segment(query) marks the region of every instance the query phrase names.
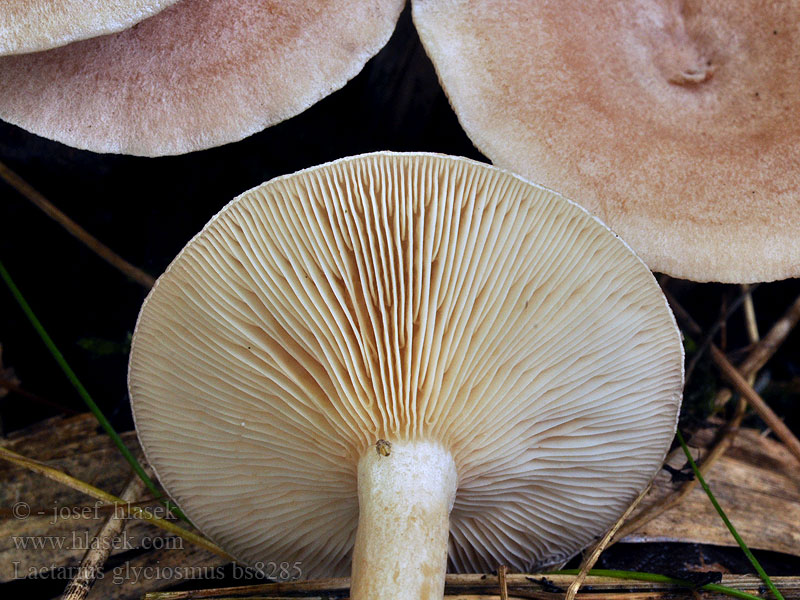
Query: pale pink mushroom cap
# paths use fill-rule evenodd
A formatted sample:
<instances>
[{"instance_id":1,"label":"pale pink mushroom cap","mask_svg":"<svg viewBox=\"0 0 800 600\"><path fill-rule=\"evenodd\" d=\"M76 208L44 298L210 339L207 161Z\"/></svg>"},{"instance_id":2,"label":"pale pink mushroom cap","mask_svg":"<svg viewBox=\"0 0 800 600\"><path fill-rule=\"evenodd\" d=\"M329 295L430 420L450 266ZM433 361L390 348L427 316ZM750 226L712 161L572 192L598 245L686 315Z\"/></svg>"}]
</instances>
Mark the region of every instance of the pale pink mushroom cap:
<instances>
[{"instance_id":1,"label":"pale pink mushroom cap","mask_svg":"<svg viewBox=\"0 0 800 600\"><path fill-rule=\"evenodd\" d=\"M236 141L297 114L344 85L389 40L405 1L398 0L184 0L127 31L75 43L45 52L0 58L0 118L39 135L91 151L152 156L184 153Z\"/></svg>"},{"instance_id":2,"label":"pale pink mushroom cap","mask_svg":"<svg viewBox=\"0 0 800 600\"><path fill-rule=\"evenodd\" d=\"M800 276L800 2L726 1L604 0L600 2L504 0L413 0L413 17L422 40L466 133L494 163L563 193L609 224L653 270L696 281L755 282Z\"/></svg>"},{"instance_id":3,"label":"pale pink mushroom cap","mask_svg":"<svg viewBox=\"0 0 800 600\"><path fill-rule=\"evenodd\" d=\"M155 14L177 0L3 0L0 4L0 55L28 53L49 49L72 42L123 30Z\"/></svg>"}]
</instances>

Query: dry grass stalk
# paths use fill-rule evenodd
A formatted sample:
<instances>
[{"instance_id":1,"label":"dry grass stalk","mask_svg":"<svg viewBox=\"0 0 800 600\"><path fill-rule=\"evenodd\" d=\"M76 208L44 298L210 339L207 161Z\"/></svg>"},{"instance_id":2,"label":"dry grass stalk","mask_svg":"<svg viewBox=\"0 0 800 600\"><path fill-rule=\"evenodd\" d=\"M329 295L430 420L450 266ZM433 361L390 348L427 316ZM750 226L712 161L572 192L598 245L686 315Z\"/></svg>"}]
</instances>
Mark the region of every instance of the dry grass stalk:
<instances>
[{"instance_id":1,"label":"dry grass stalk","mask_svg":"<svg viewBox=\"0 0 800 600\"><path fill-rule=\"evenodd\" d=\"M776 323L772 326L768 333L759 341L739 368L743 374L748 375L760 370L786 338L800 320L800 295Z\"/></svg>"},{"instance_id":2,"label":"dry grass stalk","mask_svg":"<svg viewBox=\"0 0 800 600\"><path fill-rule=\"evenodd\" d=\"M779 320L775 322L768 332L752 349L745 360L739 365L738 369L742 375L748 378L754 376L766 363L773 355L789 334L800 321L800 295L782 316ZM714 404L718 407L724 406L733 395L730 389L722 389L718 394Z\"/></svg>"},{"instance_id":3,"label":"dry grass stalk","mask_svg":"<svg viewBox=\"0 0 800 600\"><path fill-rule=\"evenodd\" d=\"M800 320L800 296L796 300L761 340L753 339L753 335L758 335L754 311L751 315L747 310L748 302L752 309L752 297L748 288L745 295L745 317L749 334L755 344L739 369L751 386L757 372L770 358ZM614 543L636 531L649 522L675 506L697 486L697 480L691 480L684 483L670 495L663 498L622 526L610 543ZM741 397L734 415L721 431L716 441L702 458L698 460L698 466L702 474L706 474L713 463L729 449L737 433L745 414L746 401ZM666 295L677 316L687 327L694 336L702 333L701 328L665 288ZM719 407L725 404L732 396L732 392L728 388L719 391L714 404Z\"/></svg>"},{"instance_id":4,"label":"dry grass stalk","mask_svg":"<svg viewBox=\"0 0 800 600\"><path fill-rule=\"evenodd\" d=\"M724 376L759 415L766 424L788 448L800 463L800 443L791 431L778 417L754 389L748 383L743 374L733 366L722 351L716 345L711 344L710 349L711 357ZM693 335L697 335L703 331L683 307L665 289L665 294L676 315L685 325ZM800 319L800 297L789 310L792 315L796 306ZM759 352L759 356L763 356L764 351L758 349L762 346L760 342L752 352ZM761 342L765 342L773 330ZM751 361L754 365L758 363Z\"/></svg>"},{"instance_id":5,"label":"dry grass stalk","mask_svg":"<svg viewBox=\"0 0 800 600\"><path fill-rule=\"evenodd\" d=\"M741 287L744 294L743 308L745 319L746 330L751 344L754 344L758 342L760 337L757 325L755 310L751 292L750 291L750 286L744 283Z\"/></svg>"},{"instance_id":6,"label":"dry grass stalk","mask_svg":"<svg viewBox=\"0 0 800 600\"><path fill-rule=\"evenodd\" d=\"M497 570L498 574L498 580L500 595L500 600L508 600L509 596L507 586L507 581L508 567L505 565L500 565Z\"/></svg>"},{"instance_id":7,"label":"dry grass stalk","mask_svg":"<svg viewBox=\"0 0 800 600\"><path fill-rule=\"evenodd\" d=\"M146 594L145 600L197 600L211 598L218 600L233 598L266 599L289 598L347 597L349 578L286 582L216 589L170 592L155 592ZM587 576L585 583L586 587L577 598L591 598L595 600L624 600L663 599L688 596L692 591L669 583L649 582L593 576ZM521 597L545 600L561 600L567 588L577 576L556 574L510 574L506 575L509 599ZM500 577L486 574L449 574L446 579L445 596L446 600L487 598L500 599L496 593ZM757 576L726 575L718 582L726 587L764 597L763 584ZM800 600L800 577L776 577L772 580L780 587L787 600ZM703 598L730 598L715 593L703 592Z\"/></svg>"},{"instance_id":8,"label":"dry grass stalk","mask_svg":"<svg viewBox=\"0 0 800 600\"><path fill-rule=\"evenodd\" d=\"M565 600L575 600L577 594L584 581L604 550L611 542L618 530L646 495L652 486L652 480L646 488L639 493L639 494L615 523L583 558L578 574L570 585L565 596Z\"/></svg>"},{"instance_id":9,"label":"dry grass stalk","mask_svg":"<svg viewBox=\"0 0 800 600\"><path fill-rule=\"evenodd\" d=\"M620 527L612 540L612 544L633 533L655 518L678 505L684 497L690 493L699 483L695 478L685 482L671 494L661 499L646 510ZM701 474L705 475L716 460L723 456L731 446L738 432L745 413L746 404L742 403L737 408L736 414L721 430L715 442L697 462Z\"/></svg>"},{"instance_id":10,"label":"dry grass stalk","mask_svg":"<svg viewBox=\"0 0 800 600\"><path fill-rule=\"evenodd\" d=\"M156 282L153 277L131 264L89 233L54 205L21 177L0 161L0 177L27 199L59 224L96 254L134 281L149 289Z\"/></svg>"},{"instance_id":11,"label":"dry grass stalk","mask_svg":"<svg viewBox=\"0 0 800 600\"><path fill-rule=\"evenodd\" d=\"M26 468L104 502L117 505L121 515L126 516L130 515L134 517L148 522L164 530L179 536L187 541L233 561L234 559L217 545L203 537L156 516L150 512L127 502L113 495L72 477L61 471L38 461L28 458L0 446L0 458L17 465Z\"/></svg>"},{"instance_id":12,"label":"dry grass stalk","mask_svg":"<svg viewBox=\"0 0 800 600\"><path fill-rule=\"evenodd\" d=\"M714 345L711 345L711 356L724 376L741 395L762 419L765 423L786 446L800 463L800 442L791 431L766 403L747 381L744 377L728 360L722 351Z\"/></svg>"},{"instance_id":13,"label":"dry grass stalk","mask_svg":"<svg viewBox=\"0 0 800 600\"><path fill-rule=\"evenodd\" d=\"M283 582L242 586L227 588L172 592L154 592L146 594L145 599L150 600L185 600L199 598L219 598L227 595L232 596L250 597L260 595L280 596L286 594L306 594L313 597L314 592L321 592L326 595L349 591L350 578L329 578L315 580ZM493 584L497 587L497 577L492 576Z\"/></svg>"},{"instance_id":14,"label":"dry grass stalk","mask_svg":"<svg viewBox=\"0 0 800 600\"><path fill-rule=\"evenodd\" d=\"M123 530L127 523L127 519L114 513L108 517L95 538L96 543L92 543L81 561L77 574L67 586L62 596L62 600L85 600L111 552L113 541ZM142 496L146 491L146 487L141 479L134 474L119 497L126 502L133 502Z\"/></svg>"}]
</instances>

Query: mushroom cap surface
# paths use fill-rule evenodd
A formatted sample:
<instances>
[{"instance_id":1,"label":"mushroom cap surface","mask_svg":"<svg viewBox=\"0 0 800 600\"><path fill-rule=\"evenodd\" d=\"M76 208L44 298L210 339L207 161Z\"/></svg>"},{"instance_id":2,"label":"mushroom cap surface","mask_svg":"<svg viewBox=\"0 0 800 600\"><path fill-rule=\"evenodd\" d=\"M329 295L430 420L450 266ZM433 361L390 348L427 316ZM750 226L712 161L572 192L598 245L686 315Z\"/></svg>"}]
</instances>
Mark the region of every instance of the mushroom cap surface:
<instances>
[{"instance_id":1,"label":"mushroom cap surface","mask_svg":"<svg viewBox=\"0 0 800 600\"><path fill-rule=\"evenodd\" d=\"M127 31L74 43L45 52L0 58L0 118L39 135L73 146L98 152L153 156L185 153L236 141L299 113L342 86L388 41L404 4L403 0L193 0L179 3Z\"/></svg>"},{"instance_id":2,"label":"mushroom cap surface","mask_svg":"<svg viewBox=\"0 0 800 600\"><path fill-rule=\"evenodd\" d=\"M621 235L653 270L697 281L750 282L800 277L800 2L615 0L605 2L496 0L413 0L413 17L421 38L462 125L477 147L496 164L557 190L588 209Z\"/></svg>"},{"instance_id":3,"label":"mushroom cap surface","mask_svg":"<svg viewBox=\"0 0 800 600\"><path fill-rule=\"evenodd\" d=\"M683 351L675 321L650 271L620 239L578 205L501 169L464 159L428 154L377 153L344 159L270 181L232 200L183 250L157 282L143 305L134 335L129 368L129 386L138 436L163 485L195 524L237 558L255 566L299 561L307 577L343 575L349 567L358 519L357 464L363 453L380 451L380 441L431 441L450 451L458 472L458 490L450 518L449 568L461 571L492 569L497 563L528 570L565 560L610 526L656 473L672 440L681 398Z\"/></svg>"},{"instance_id":4,"label":"mushroom cap surface","mask_svg":"<svg viewBox=\"0 0 800 600\"><path fill-rule=\"evenodd\" d=\"M157 13L178 0L3 0L0 10L0 55L29 53L49 49L76 41L123 30Z\"/></svg>"}]
</instances>

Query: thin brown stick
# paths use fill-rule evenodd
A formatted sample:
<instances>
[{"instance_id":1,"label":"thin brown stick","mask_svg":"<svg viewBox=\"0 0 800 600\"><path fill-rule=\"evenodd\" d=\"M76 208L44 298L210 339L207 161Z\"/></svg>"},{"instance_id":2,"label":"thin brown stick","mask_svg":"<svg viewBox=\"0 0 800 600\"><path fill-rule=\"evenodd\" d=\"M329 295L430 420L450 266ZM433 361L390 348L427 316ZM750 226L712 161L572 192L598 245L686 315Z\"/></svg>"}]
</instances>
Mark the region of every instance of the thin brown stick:
<instances>
[{"instance_id":1,"label":"thin brown stick","mask_svg":"<svg viewBox=\"0 0 800 600\"><path fill-rule=\"evenodd\" d=\"M27 199L59 224L96 254L134 281L149 289L154 285L155 279L147 273L131 264L89 233L54 205L21 177L0 161L0 177Z\"/></svg>"},{"instance_id":2,"label":"thin brown stick","mask_svg":"<svg viewBox=\"0 0 800 600\"><path fill-rule=\"evenodd\" d=\"M777 320L767 333L753 348L739 366L741 374L747 377L759 371L768 361L800 321L800 296L798 296L781 318Z\"/></svg>"},{"instance_id":3,"label":"thin brown stick","mask_svg":"<svg viewBox=\"0 0 800 600\"><path fill-rule=\"evenodd\" d=\"M324 597L345 595L349 588L349 578L272 583L216 589L146 593L145 600L189 600L205 598L275 598L292 596L297 597ZM592 587L579 595L598 599L620 599L636 600L644 598L675 598L675 592L681 592L687 589L671 583L649 582L593 576L588 576L585 584ZM520 596L524 597L558 600L564 596L557 591L565 589L575 580L575 575L540 573L522 574L508 574L506 578L510 597ZM497 598L498 577L484 574L448 574L446 578L445 598L458 597ZM727 587L766 597L762 589L763 584L758 576L744 576L723 574L720 584ZM786 595L787 600L800 597L800 577L772 577L774 581ZM710 592L704 592L704 597L718 597Z\"/></svg>"},{"instance_id":4,"label":"thin brown stick","mask_svg":"<svg viewBox=\"0 0 800 600\"><path fill-rule=\"evenodd\" d=\"M230 587L231 588L210 589L190 591L164 592L150 592L145 595L146 600L184 600L192 598L213 598L227 595L241 597L260 594L277 596L288 593L295 594L316 592L335 593L349 590L350 584L350 578L328 578L314 580L282 582ZM495 577L491 578L496 581Z\"/></svg>"},{"instance_id":5,"label":"thin brown stick","mask_svg":"<svg viewBox=\"0 0 800 600\"><path fill-rule=\"evenodd\" d=\"M799 296L779 320L771 327L769 331L756 345L739 367L742 374L748 375L761 369L772 356L795 326L800 322L800 296Z\"/></svg>"},{"instance_id":6,"label":"thin brown stick","mask_svg":"<svg viewBox=\"0 0 800 600\"><path fill-rule=\"evenodd\" d=\"M741 288L744 293L743 311L744 313L746 330L751 344L756 344L760 339L757 323L754 305L749 285L745 284L742 284Z\"/></svg>"},{"instance_id":7,"label":"thin brown stick","mask_svg":"<svg viewBox=\"0 0 800 600\"><path fill-rule=\"evenodd\" d=\"M694 326L689 333L699 338L702 337L698 344L697 348L692 357L687 363L685 371L685 382L689 381L697 364L713 342L716 335L720 333L722 347L725 348L727 343L725 334L727 321L744 302L748 294L743 292L734 301L729 303L724 298L719 317L704 335L700 327L692 320ZM675 308L673 302L675 302L674 297L664 288L664 294L670 300L677 317L679 312ZM691 319L685 311L683 311L684 317Z\"/></svg>"},{"instance_id":8,"label":"thin brown stick","mask_svg":"<svg viewBox=\"0 0 800 600\"><path fill-rule=\"evenodd\" d=\"M203 537L156 516L149 511L128 503L117 497L41 462L26 457L0 446L0 458L7 461L40 474L46 477L107 503L115 504L123 516L131 515L136 518L146 521L164 530L179 536L187 541L232 561L235 560L217 545Z\"/></svg>"},{"instance_id":9,"label":"thin brown stick","mask_svg":"<svg viewBox=\"0 0 800 600\"><path fill-rule=\"evenodd\" d=\"M508 567L505 565L500 565L497 570L498 574L498 582L500 594L500 600L509 600L508 591L507 581Z\"/></svg>"},{"instance_id":10,"label":"thin brown stick","mask_svg":"<svg viewBox=\"0 0 800 600\"><path fill-rule=\"evenodd\" d=\"M711 350L712 358L722 373L775 434L787 447L800 463L800 442L791 431L758 394L735 367L730 363L725 355L717 347L712 345Z\"/></svg>"},{"instance_id":11,"label":"thin brown stick","mask_svg":"<svg viewBox=\"0 0 800 600\"><path fill-rule=\"evenodd\" d=\"M800 320L800 295L789 307L779 320L775 322L768 332L752 349L745 360L737 367L743 376L750 377L756 374L766 364ZM714 404L718 407L724 406L733 395L730 389L722 389L718 394Z\"/></svg>"},{"instance_id":12,"label":"thin brown stick","mask_svg":"<svg viewBox=\"0 0 800 600\"><path fill-rule=\"evenodd\" d=\"M639 494L614 524L602 537L595 545L589 553L585 555L581 563L578 574L570 585L565 596L565 600L574 600L590 571L594 566L602 553L609 544L619 529L649 491L652 485L652 480Z\"/></svg>"},{"instance_id":13,"label":"thin brown stick","mask_svg":"<svg viewBox=\"0 0 800 600\"><path fill-rule=\"evenodd\" d=\"M62 600L85 600L94 584L111 552L114 540L120 535L127 523L127 519L115 513L108 517L84 556L76 575L67 586L62 596ZM134 474L128 482L121 494L120 498L126 502L133 502L144 494L146 487L142 479Z\"/></svg>"},{"instance_id":14,"label":"thin brown stick","mask_svg":"<svg viewBox=\"0 0 800 600\"><path fill-rule=\"evenodd\" d=\"M611 543L614 543L633 533L655 518L678 505L699 483L695 478L685 482L677 489L659 500L632 519L625 522L615 535ZM723 428L718 436L716 441L697 462L701 474L705 475L713 464L726 453L731 446L738 432L745 413L746 403L740 403L734 416Z\"/></svg>"},{"instance_id":15,"label":"thin brown stick","mask_svg":"<svg viewBox=\"0 0 800 600\"><path fill-rule=\"evenodd\" d=\"M757 330L752 323L748 325L752 341L755 343L747 357L739 368L740 373L748 378L748 382L751 386L756 373L770 358L800 320L800 296L794 302L761 340L752 340L752 333ZM683 498L697 486L697 480L691 480L684 483L672 493L659 500L622 526L611 542L614 543L633 533L655 518L679 504ZM720 432L715 442L697 463L701 472L704 476L717 459L724 455L733 443L746 411L746 401L741 397L733 416ZM667 290L664 291L676 314L694 336L701 333L700 328ZM720 407L727 403L732 395L731 389L724 388L718 394L714 405ZM745 312L748 301L745 297ZM744 317L749 320L748 313ZM751 295L748 288L747 296Z\"/></svg>"},{"instance_id":16,"label":"thin brown stick","mask_svg":"<svg viewBox=\"0 0 800 600\"><path fill-rule=\"evenodd\" d=\"M712 344L710 348L711 357L724 376L759 415L796 458L800 463L800 443L788 427L778 417L754 389L748 383L743 375L730 362L725 355L717 346ZM665 290L666 295L675 314L690 330L695 335L702 331L699 326L678 302ZM800 297L791 308L800 311ZM753 352L757 352L760 342ZM766 335L762 342L766 340Z\"/></svg>"}]
</instances>

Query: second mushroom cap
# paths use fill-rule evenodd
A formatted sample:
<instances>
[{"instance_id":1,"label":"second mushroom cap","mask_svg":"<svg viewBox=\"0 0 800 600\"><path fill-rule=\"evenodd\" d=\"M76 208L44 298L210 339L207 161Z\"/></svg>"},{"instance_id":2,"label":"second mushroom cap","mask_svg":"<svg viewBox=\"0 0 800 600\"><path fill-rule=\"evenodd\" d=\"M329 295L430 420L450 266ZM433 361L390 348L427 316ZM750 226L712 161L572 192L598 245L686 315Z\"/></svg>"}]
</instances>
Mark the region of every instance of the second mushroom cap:
<instances>
[{"instance_id":1,"label":"second mushroom cap","mask_svg":"<svg viewBox=\"0 0 800 600\"><path fill-rule=\"evenodd\" d=\"M800 277L800 2L725 1L606 0L602 2L505 0L412 0L414 21L462 126L479 149L495 163L559 191L584 206L622 236L653 270L692 280L743 283Z\"/></svg>"},{"instance_id":2,"label":"second mushroom cap","mask_svg":"<svg viewBox=\"0 0 800 600\"><path fill-rule=\"evenodd\" d=\"M185 0L128 30L29 55L0 57L0 118L34 133L79 148L100 152L156 156L185 153L237 141L297 114L346 84L389 39L405 1L399 0Z\"/></svg>"}]
</instances>

